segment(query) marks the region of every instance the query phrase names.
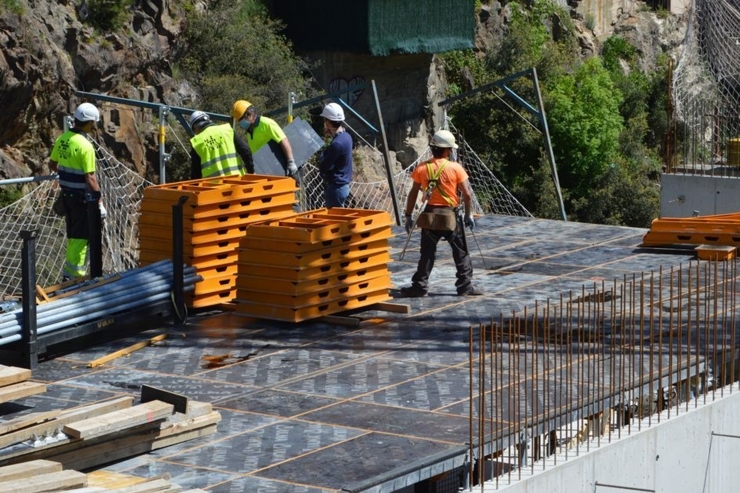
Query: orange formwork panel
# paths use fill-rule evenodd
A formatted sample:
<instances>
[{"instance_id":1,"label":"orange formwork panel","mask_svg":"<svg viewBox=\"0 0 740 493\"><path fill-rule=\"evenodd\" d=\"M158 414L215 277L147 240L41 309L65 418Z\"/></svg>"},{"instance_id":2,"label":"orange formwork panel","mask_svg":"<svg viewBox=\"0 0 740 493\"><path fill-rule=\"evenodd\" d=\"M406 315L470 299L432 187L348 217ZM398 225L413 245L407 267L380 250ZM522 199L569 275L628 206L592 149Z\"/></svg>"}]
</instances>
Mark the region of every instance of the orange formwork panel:
<instances>
[{"instance_id":1,"label":"orange formwork panel","mask_svg":"<svg viewBox=\"0 0 740 493\"><path fill-rule=\"evenodd\" d=\"M298 254L279 252L272 252L260 250L239 250L239 263L257 263L267 266L304 268L317 267L365 256L381 254L389 250L387 240L379 240L371 243L357 245L339 246L331 249L315 251L302 254Z\"/></svg>"},{"instance_id":2,"label":"orange formwork panel","mask_svg":"<svg viewBox=\"0 0 740 493\"><path fill-rule=\"evenodd\" d=\"M658 232L648 231L643 237L642 246L661 246L677 244L696 244L729 245L736 246L740 245L740 234L714 233L704 233L698 232L694 233L688 232Z\"/></svg>"},{"instance_id":3,"label":"orange formwork panel","mask_svg":"<svg viewBox=\"0 0 740 493\"><path fill-rule=\"evenodd\" d=\"M238 260L238 253L236 249L231 251L223 252L208 255L204 255L197 257L189 256L185 256L184 261L185 263L198 269L206 269L225 266L236 265ZM140 266L145 266L161 260L171 259L172 255L171 252L158 251L152 250L139 250L139 258Z\"/></svg>"},{"instance_id":4,"label":"orange formwork panel","mask_svg":"<svg viewBox=\"0 0 740 493\"><path fill-rule=\"evenodd\" d=\"M238 226L248 225L259 221L272 220L288 217L295 214L293 207L295 200L282 197L273 197L276 201L271 201L262 208L257 208L253 210L224 210L219 207L219 214L205 215L201 214L197 217L183 215L183 230L194 232ZM171 209L166 212L158 212L160 203L155 208L142 203L142 213L139 219L139 224L154 226L167 229L171 231L172 227L172 214ZM269 215L278 213L280 215Z\"/></svg>"},{"instance_id":5,"label":"orange formwork panel","mask_svg":"<svg viewBox=\"0 0 740 493\"><path fill-rule=\"evenodd\" d=\"M251 237L314 243L326 240L331 240L343 236L379 229L392 224L390 214L385 211L358 209L348 209L335 208L331 209L321 209L298 214L281 220L252 225L248 228L247 235Z\"/></svg>"},{"instance_id":6,"label":"orange formwork panel","mask_svg":"<svg viewBox=\"0 0 740 493\"><path fill-rule=\"evenodd\" d=\"M187 203L193 206L199 206L251 199L258 197L288 193L292 194L298 190L294 179L289 177L282 177L270 175L256 175L252 174L239 177L231 176L184 181L151 186L144 189L143 195L144 199L162 200L177 203L180 197L185 196L189 197Z\"/></svg>"},{"instance_id":7,"label":"orange formwork panel","mask_svg":"<svg viewBox=\"0 0 740 493\"><path fill-rule=\"evenodd\" d=\"M188 306L192 308L206 308L232 302L236 296L236 289L226 289L222 291L199 295L194 295L190 294L185 296L185 301Z\"/></svg>"},{"instance_id":8,"label":"orange formwork panel","mask_svg":"<svg viewBox=\"0 0 740 493\"><path fill-rule=\"evenodd\" d=\"M298 254L303 254L311 252L339 247L345 247L349 245L356 245L389 239L393 237L391 226L385 226L378 229L343 236L318 242L305 242L265 238L253 237L246 235L240 240L240 249L251 250L262 250Z\"/></svg>"},{"instance_id":9,"label":"orange formwork panel","mask_svg":"<svg viewBox=\"0 0 740 493\"><path fill-rule=\"evenodd\" d=\"M722 261L735 259L737 247L726 245L708 245L704 244L696 247L697 257L702 260Z\"/></svg>"},{"instance_id":10,"label":"orange formwork panel","mask_svg":"<svg viewBox=\"0 0 740 493\"><path fill-rule=\"evenodd\" d=\"M239 239L226 240L210 243L195 245L185 242L183 246L183 255L195 258L203 256L208 256L236 251L238 249ZM172 250L172 240L159 238L139 237L140 249L155 252L160 252L170 257Z\"/></svg>"},{"instance_id":11,"label":"orange formwork panel","mask_svg":"<svg viewBox=\"0 0 740 493\"><path fill-rule=\"evenodd\" d=\"M238 267L239 274L261 277L266 277L299 282L320 279L333 275L374 267L380 265L386 266L391 260L390 252L386 250L381 253L372 255L366 255L333 263L308 268L294 267L280 267L260 264L258 259L254 259L254 262L239 262Z\"/></svg>"},{"instance_id":12,"label":"orange formwork panel","mask_svg":"<svg viewBox=\"0 0 740 493\"><path fill-rule=\"evenodd\" d=\"M299 308L317 305L359 295L368 292L376 292L382 290L387 290L391 288L391 279L387 272L385 275L360 281L352 284L328 287L320 291L296 295L265 292L261 290L253 291L242 289L237 289L237 299L243 302L252 302L294 308Z\"/></svg>"},{"instance_id":13,"label":"orange formwork panel","mask_svg":"<svg viewBox=\"0 0 740 493\"><path fill-rule=\"evenodd\" d=\"M350 310L365 307L390 300L387 289L374 292L368 292L332 301L328 301L319 305L295 308L283 306L241 301L238 297L234 301L237 312L254 317L296 323Z\"/></svg>"},{"instance_id":14,"label":"orange formwork panel","mask_svg":"<svg viewBox=\"0 0 740 493\"><path fill-rule=\"evenodd\" d=\"M287 210L291 211L289 215L294 215L293 206L297 201L292 193L288 196L264 197L231 202L225 202L201 206L193 206L186 203L183 207L183 215L184 219L198 220L219 218L225 216L237 216L248 217L252 222L272 219L279 219L287 215L270 216L272 209ZM171 214L173 203L169 201L145 200L141 202L140 210L142 215L153 213L158 214Z\"/></svg>"},{"instance_id":15,"label":"orange formwork panel","mask_svg":"<svg viewBox=\"0 0 740 493\"><path fill-rule=\"evenodd\" d=\"M218 275L211 277L202 276L202 280L195 283L193 293L195 296L208 295L215 293L219 293L224 291L233 289L235 286L236 274L225 274L223 275Z\"/></svg>"},{"instance_id":16,"label":"orange formwork panel","mask_svg":"<svg viewBox=\"0 0 740 493\"><path fill-rule=\"evenodd\" d=\"M340 287L358 283L362 281L388 275L388 270L386 264L381 264L353 271L337 272L324 277L310 280L294 280L255 276L238 273L236 280L237 290L258 291L296 296L323 291L330 287Z\"/></svg>"}]
</instances>

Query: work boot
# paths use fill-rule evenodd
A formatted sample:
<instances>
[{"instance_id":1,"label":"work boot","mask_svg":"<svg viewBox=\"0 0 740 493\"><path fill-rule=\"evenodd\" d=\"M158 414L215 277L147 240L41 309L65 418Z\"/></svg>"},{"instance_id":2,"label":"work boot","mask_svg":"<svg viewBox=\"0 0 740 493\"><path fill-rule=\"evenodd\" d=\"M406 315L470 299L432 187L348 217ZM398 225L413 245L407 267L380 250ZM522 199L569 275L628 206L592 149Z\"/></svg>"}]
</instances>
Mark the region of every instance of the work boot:
<instances>
[{"instance_id":1,"label":"work boot","mask_svg":"<svg viewBox=\"0 0 740 493\"><path fill-rule=\"evenodd\" d=\"M426 292L421 289L414 286L406 287L400 289L401 297L422 297L426 295Z\"/></svg>"},{"instance_id":2,"label":"work boot","mask_svg":"<svg viewBox=\"0 0 740 493\"><path fill-rule=\"evenodd\" d=\"M480 296L484 294L482 290L471 284L469 287L461 291L458 291L458 296Z\"/></svg>"}]
</instances>

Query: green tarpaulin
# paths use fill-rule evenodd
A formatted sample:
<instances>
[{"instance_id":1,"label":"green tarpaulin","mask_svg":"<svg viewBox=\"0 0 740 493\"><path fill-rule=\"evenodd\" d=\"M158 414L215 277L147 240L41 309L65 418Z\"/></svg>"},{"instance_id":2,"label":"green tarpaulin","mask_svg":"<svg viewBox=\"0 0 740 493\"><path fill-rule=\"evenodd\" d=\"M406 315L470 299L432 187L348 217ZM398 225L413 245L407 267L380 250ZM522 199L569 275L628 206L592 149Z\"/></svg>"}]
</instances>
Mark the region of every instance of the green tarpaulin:
<instances>
[{"instance_id":1,"label":"green tarpaulin","mask_svg":"<svg viewBox=\"0 0 740 493\"><path fill-rule=\"evenodd\" d=\"M343 2L331 2L323 0L273 0L270 11L285 22L288 36L299 50L349 52L377 55L387 55L393 53L435 53L473 47L474 31L474 0L424 0L420 1L386 0L350 0Z\"/></svg>"}]
</instances>

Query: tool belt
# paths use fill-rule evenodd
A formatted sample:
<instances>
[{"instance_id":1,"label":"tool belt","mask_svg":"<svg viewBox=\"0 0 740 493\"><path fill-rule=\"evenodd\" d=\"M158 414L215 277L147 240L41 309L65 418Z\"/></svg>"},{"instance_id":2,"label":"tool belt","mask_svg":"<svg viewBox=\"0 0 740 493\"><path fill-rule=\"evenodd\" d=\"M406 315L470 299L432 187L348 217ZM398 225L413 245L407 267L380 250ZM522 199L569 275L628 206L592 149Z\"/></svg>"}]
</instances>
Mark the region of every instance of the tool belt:
<instances>
[{"instance_id":1,"label":"tool belt","mask_svg":"<svg viewBox=\"0 0 740 493\"><path fill-rule=\"evenodd\" d=\"M456 218L455 209L451 207L445 207L427 206L424 211L419 216L417 220L417 224L420 228L437 231L454 231L457 225Z\"/></svg>"}]
</instances>

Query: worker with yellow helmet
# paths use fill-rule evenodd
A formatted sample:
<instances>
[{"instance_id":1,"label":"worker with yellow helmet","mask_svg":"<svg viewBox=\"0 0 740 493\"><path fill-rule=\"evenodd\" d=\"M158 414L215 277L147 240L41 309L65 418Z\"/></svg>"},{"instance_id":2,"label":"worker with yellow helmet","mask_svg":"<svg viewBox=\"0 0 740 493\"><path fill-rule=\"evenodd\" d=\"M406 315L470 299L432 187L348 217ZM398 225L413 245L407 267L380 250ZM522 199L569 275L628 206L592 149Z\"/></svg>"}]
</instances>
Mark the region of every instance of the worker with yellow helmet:
<instances>
[{"instance_id":1,"label":"worker with yellow helmet","mask_svg":"<svg viewBox=\"0 0 740 493\"><path fill-rule=\"evenodd\" d=\"M298 170L293 155L292 148L288 139L279 124L272 119L258 114L256 109L249 101L243 100L237 100L232 107L231 114L235 121L237 121L240 127L246 131L247 138L247 142L252 152L255 153L271 140L279 144L286 158L286 167L285 172L286 176L294 176Z\"/></svg>"}]
</instances>

